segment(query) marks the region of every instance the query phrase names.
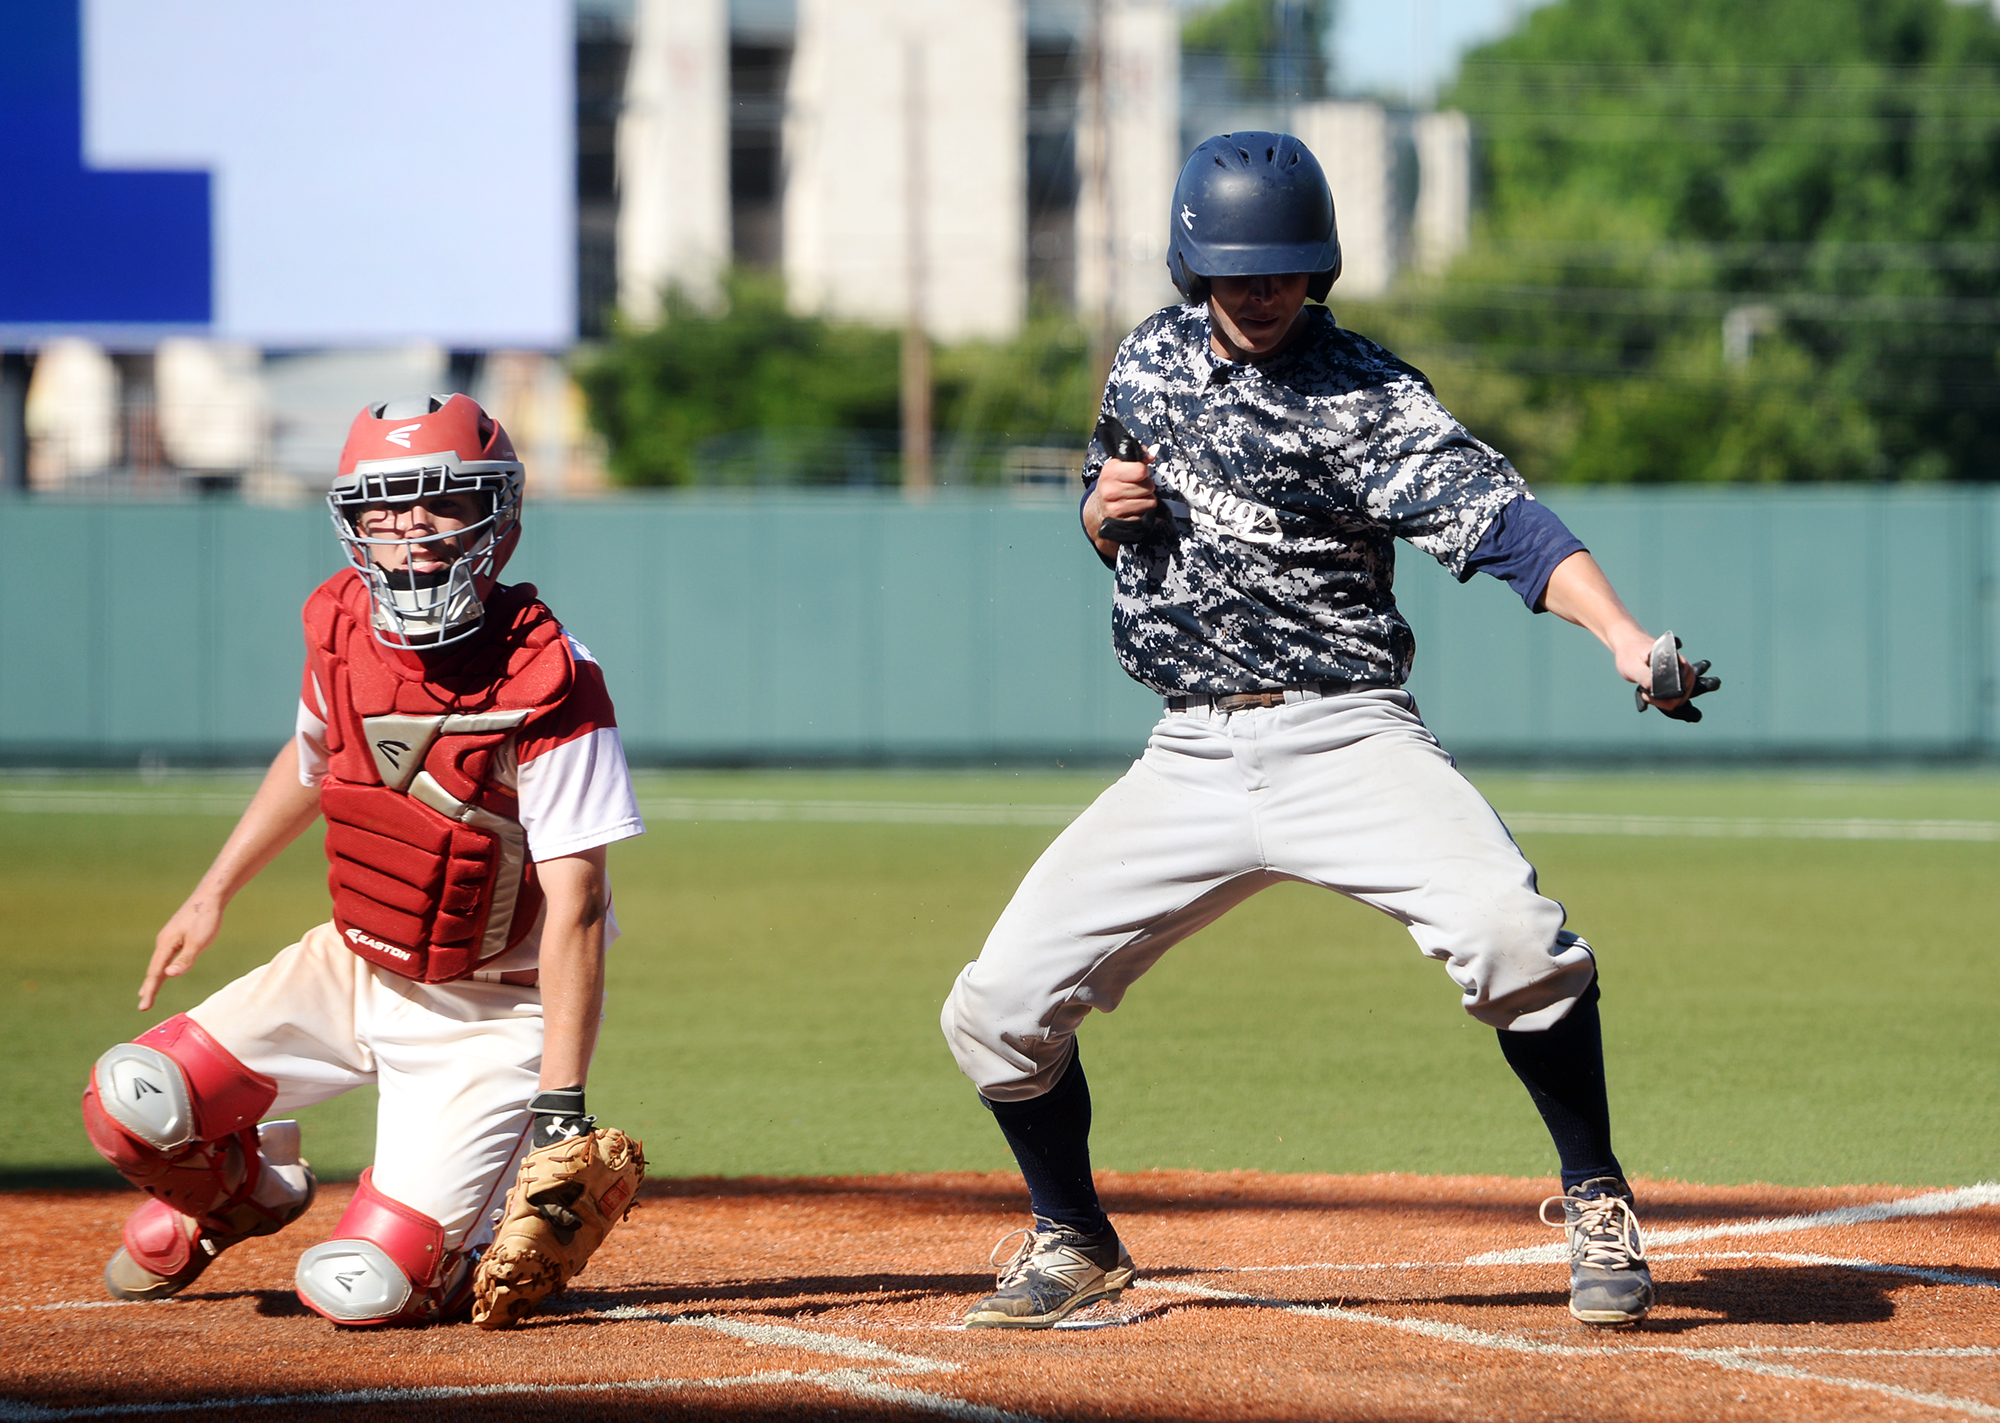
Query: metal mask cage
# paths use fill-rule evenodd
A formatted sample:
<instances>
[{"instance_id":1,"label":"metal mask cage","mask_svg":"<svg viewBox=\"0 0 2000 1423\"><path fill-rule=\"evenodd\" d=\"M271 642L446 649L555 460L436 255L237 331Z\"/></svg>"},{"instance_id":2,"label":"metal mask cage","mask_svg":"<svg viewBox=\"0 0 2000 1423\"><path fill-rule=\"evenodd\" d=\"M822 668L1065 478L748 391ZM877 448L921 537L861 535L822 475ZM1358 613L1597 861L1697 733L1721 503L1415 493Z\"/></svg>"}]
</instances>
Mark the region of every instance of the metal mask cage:
<instances>
[{"instance_id":1,"label":"metal mask cage","mask_svg":"<svg viewBox=\"0 0 2000 1423\"><path fill-rule=\"evenodd\" d=\"M499 549L519 520L522 471L518 462L481 461L485 468L441 465L362 471L341 478L328 496L329 511L344 554L370 590L374 637L386 646L412 650L433 649L461 641L478 631L484 611L477 580L496 580ZM437 496L481 493L489 499L485 517L447 534L387 537L364 535L358 526L369 508L413 505ZM459 552L440 578L414 573L414 553L448 539L457 542ZM376 562L375 550L404 547L404 578Z\"/></svg>"}]
</instances>

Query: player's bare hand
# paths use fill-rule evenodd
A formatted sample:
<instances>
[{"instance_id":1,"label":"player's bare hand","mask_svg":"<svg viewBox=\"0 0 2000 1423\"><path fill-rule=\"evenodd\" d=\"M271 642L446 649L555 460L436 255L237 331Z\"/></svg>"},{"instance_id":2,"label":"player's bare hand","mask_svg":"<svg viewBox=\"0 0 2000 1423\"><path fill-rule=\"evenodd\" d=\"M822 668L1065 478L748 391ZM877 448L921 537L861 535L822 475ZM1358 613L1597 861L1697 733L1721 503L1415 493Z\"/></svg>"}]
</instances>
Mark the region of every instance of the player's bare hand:
<instances>
[{"instance_id":1,"label":"player's bare hand","mask_svg":"<svg viewBox=\"0 0 2000 1423\"><path fill-rule=\"evenodd\" d=\"M201 887L170 919L156 937L155 948L139 992L138 1010L149 1011L165 978L180 976L188 971L219 931L222 915L221 897Z\"/></svg>"},{"instance_id":2,"label":"player's bare hand","mask_svg":"<svg viewBox=\"0 0 2000 1423\"><path fill-rule=\"evenodd\" d=\"M1099 518L1136 519L1158 503L1158 496L1150 471L1155 452L1149 451L1144 461L1107 460L1101 470L1093 497L1099 508Z\"/></svg>"},{"instance_id":3,"label":"player's bare hand","mask_svg":"<svg viewBox=\"0 0 2000 1423\"><path fill-rule=\"evenodd\" d=\"M1133 522L1142 519L1160 503L1150 472L1150 466L1157 453L1156 449L1147 452L1144 461L1108 459L1103 466L1081 512L1084 529L1103 557L1115 558L1119 545L1101 532L1107 519Z\"/></svg>"}]
</instances>

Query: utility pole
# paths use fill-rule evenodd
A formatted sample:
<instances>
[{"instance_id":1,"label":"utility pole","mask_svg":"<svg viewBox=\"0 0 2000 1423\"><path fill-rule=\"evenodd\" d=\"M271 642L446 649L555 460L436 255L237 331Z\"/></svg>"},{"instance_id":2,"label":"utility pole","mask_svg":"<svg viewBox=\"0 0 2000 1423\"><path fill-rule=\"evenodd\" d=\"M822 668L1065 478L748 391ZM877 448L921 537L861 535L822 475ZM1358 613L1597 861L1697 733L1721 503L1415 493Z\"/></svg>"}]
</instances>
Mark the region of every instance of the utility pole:
<instances>
[{"instance_id":1,"label":"utility pole","mask_svg":"<svg viewBox=\"0 0 2000 1423\"><path fill-rule=\"evenodd\" d=\"M451 349L448 354L447 377L447 391L466 394L471 396L482 372L485 352L471 349Z\"/></svg>"},{"instance_id":2,"label":"utility pole","mask_svg":"<svg viewBox=\"0 0 2000 1423\"><path fill-rule=\"evenodd\" d=\"M1118 239L1114 221L1116 207L1113 201L1105 14L1106 0L1090 0L1085 50L1086 131L1092 140L1084 156L1089 182L1085 185L1094 198L1102 274L1099 310L1083 314L1089 330L1089 354L1096 383L1100 388L1110 373L1118 336Z\"/></svg>"},{"instance_id":3,"label":"utility pole","mask_svg":"<svg viewBox=\"0 0 2000 1423\"><path fill-rule=\"evenodd\" d=\"M926 195L923 70L923 41L913 36L905 41L905 90L906 318L901 347L901 390L903 486L907 497L924 498L933 486L930 348L926 327L927 260L924 213Z\"/></svg>"},{"instance_id":4,"label":"utility pole","mask_svg":"<svg viewBox=\"0 0 2000 1423\"><path fill-rule=\"evenodd\" d=\"M26 399L34 364L34 356L32 352L9 350L0 353L0 490L17 493L28 488L27 458Z\"/></svg>"}]
</instances>

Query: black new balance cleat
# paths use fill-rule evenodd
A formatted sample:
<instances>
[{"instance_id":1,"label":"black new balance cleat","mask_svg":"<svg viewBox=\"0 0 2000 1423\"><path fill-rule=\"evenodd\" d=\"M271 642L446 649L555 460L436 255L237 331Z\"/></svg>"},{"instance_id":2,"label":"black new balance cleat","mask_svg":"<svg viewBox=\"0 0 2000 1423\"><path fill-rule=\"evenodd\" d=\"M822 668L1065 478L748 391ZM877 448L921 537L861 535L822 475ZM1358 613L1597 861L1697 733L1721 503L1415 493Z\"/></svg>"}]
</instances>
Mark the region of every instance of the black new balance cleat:
<instances>
[{"instance_id":1,"label":"black new balance cleat","mask_svg":"<svg viewBox=\"0 0 2000 1423\"><path fill-rule=\"evenodd\" d=\"M976 1304L966 1317L967 1328L1050 1328L1077 1310L1101 1300L1116 1300L1134 1276L1134 1264L1113 1230L1093 1236L1037 1218L1035 1226L1010 1233L994 1246L994 1256L1015 1236L1026 1236L1022 1245L1000 1270L996 1292Z\"/></svg>"},{"instance_id":2,"label":"black new balance cleat","mask_svg":"<svg viewBox=\"0 0 2000 1423\"><path fill-rule=\"evenodd\" d=\"M1567 1231L1571 1254L1571 1314L1579 1321L1596 1326L1615 1327L1638 1324L1654 1303L1655 1293L1628 1185L1614 1177L1599 1177L1570 1189L1565 1195L1545 1199L1540 1210L1543 1223ZM1564 1219L1554 1222L1547 1220L1547 1206L1560 1203Z\"/></svg>"}]
</instances>

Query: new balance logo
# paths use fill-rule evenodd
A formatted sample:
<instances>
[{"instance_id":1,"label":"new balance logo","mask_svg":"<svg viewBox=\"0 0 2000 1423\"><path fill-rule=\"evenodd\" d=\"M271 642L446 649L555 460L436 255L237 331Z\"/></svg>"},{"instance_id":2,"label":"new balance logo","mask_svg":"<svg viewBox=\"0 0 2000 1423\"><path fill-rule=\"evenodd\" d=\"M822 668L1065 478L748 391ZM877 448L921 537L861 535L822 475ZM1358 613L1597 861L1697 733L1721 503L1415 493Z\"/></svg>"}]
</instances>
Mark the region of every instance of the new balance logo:
<instances>
[{"instance_id":1,"label":"new balance logo","mask_svg":"<svg viewBox=\"0 0 2000 1423\"><path fill-rule=\"evenodd\" d=\"M413 433L421 428L421 424L410 424L387 433L384 438L406 449L411 448L411 437Z\"/></svg>"},{"instance_id":2,"label":"new balance logo","mask_svg":"<svg viewBox=\"0 0 2000 1423\"><path fill-rule=\"evenodd\" d=\"M376 748L394 769L400 770L400 756L411 749L406 742L384 739L374 743Z\"/></svg>"}]
</instances>

